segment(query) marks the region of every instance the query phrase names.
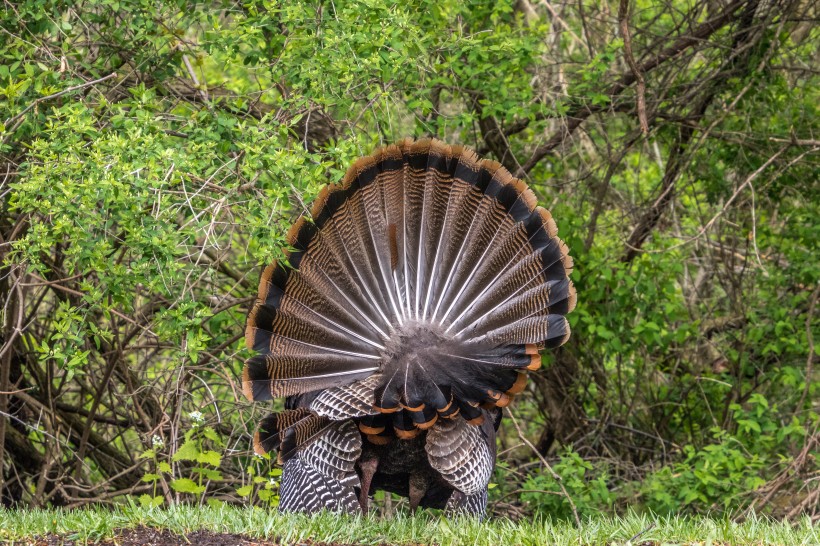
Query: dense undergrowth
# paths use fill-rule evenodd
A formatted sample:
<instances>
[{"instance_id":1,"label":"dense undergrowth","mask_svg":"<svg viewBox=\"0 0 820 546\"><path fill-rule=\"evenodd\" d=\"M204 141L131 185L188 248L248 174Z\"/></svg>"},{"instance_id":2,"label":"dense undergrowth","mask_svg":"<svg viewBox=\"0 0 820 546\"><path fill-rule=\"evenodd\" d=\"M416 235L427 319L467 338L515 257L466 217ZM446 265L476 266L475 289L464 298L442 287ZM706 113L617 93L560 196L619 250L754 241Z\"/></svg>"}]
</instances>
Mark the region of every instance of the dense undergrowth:
<instances>
[{"instance_id":1,"label":"dense undergrowth","mask_svg":"<svg viewBox=\"0 0 820 546\"><path fill-rule=\"evenodd\" d=\"M249 450L260 411L243 401L237 379L244 357L244 318L255 291L260 265L280 256L287 227L327 181L338 181L353 159L398 138L432 136L473 147L527 180L555 217L574 258L578 303L569 344L544 358L544 366L512 409L523 430L503 426L490 506L494 515L571 517L636 511L741 516L755 512L798 520L820 517L820 381L818 377L818 152L817 11L809 1L622 1L619 6L598 2L349 2L25 0L0 11L0 366L2 501L8 506L62 507L131 500L147 507L194 501L276 505L278 469ZM562 478L562 489L521 434Z\"/></svg>"}]
</instances>

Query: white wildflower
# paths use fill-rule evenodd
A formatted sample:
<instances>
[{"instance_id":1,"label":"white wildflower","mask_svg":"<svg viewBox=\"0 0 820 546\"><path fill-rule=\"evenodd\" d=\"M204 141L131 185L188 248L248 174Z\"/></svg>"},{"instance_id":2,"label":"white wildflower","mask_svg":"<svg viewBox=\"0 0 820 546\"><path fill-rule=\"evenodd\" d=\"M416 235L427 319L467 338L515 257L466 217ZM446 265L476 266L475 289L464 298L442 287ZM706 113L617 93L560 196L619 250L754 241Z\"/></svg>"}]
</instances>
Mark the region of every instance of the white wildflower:
<instances>
[{"instance_id":1,"label":"white wildflower","mask_svg":"<svg viewBox=\"0 0 820 546\"><path fill-rule=\"evenodd\" d=\"M161 437L157 435L153 435L152 438L152 446L154 450L158 450L163 448L164 446L164 442Z\"/></svg>"}]
</instances>

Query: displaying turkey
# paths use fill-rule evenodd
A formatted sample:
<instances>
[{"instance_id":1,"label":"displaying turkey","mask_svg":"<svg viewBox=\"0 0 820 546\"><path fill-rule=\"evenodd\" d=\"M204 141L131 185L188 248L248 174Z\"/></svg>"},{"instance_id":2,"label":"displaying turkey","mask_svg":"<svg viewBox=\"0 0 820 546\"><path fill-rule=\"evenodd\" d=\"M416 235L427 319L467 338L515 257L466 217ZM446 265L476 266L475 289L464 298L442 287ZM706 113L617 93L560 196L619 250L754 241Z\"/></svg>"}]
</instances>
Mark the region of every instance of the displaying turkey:
<instances>
[{"instance_id":1,"label":"displaying turkey","mask_svg":"<svg viewBox=\"0 0 820 546\"><path fill-rule=\"evenodd\" d=\"M565 315L575 307L575 291L569 276L573 265L549 212L538 206L533 192L498 163L479 159L472 151L435 140L403 141L355 161L340 184L324 187L313 205L311 217L301 216L288 233L289 252L286 261L269 265L262 273L257 301L247 317L246 342L259 354L247 361L243 374L244 395L255 401L287 396L285 410L263 419L254 441L257 452L277 451L284 468L280 491L280 509L288 511L367 511L368 496L380 488L409 497L411 507L428 506L481 515L485 512L488 485L495 462L495 437L503 408L525 387L527 371L541 366L540 349L562 345L571 334Z\"/></svg>"}]
</instances>

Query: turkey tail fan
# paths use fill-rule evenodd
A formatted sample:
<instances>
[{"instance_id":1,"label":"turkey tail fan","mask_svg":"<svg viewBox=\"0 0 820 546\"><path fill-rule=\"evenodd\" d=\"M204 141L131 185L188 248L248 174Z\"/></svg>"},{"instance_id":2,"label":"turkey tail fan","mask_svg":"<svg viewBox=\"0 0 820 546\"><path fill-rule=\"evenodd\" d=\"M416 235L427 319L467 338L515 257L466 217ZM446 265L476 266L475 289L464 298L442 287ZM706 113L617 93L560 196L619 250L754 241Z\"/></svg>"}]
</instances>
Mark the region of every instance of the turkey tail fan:
<instances>
[{"instance_id":1,"label":"turkey tail fan","mask_svg":"<svg viewBox=\"0 0 820 546\"><path fill-rule=\"evenodd\" d=\"M487 411L505 406L526 387L526 373L541 366L540 349L562 345L571 334L566 316L575 307L576 295L570 276L573 265L550 212L540 207L532 190L497 162L479 159L474 152L436 140L405 140L385 147L354 162L340 182L321 189L309 215L301 216L289 231L287 259L269 266L262 273L258 296L247 320L246 343L259 354L247 361L243 375L244 392L252 401L321 391L293 424L293 415L267 418L261 430L259 444L264 449L281 449L309 441L319 425L354 418L360 432L375 443L412 438L424 431L481 424ZM457 419L459 424L442 424Z\"/></svg>"}]
</instances>

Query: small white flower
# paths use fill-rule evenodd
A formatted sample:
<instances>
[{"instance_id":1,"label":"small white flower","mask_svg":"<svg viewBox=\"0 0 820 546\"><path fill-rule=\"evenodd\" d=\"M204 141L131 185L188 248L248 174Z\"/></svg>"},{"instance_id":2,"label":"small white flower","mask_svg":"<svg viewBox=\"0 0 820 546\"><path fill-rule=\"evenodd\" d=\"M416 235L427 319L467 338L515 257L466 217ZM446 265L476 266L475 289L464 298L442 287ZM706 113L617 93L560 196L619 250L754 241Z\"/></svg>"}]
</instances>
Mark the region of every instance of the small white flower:
<instances>
[{"instance_id":1,"label":"small white flower","mask_svg":"<svg viewBox=\"0 0 820 546\"><path fill-rule=\"evenodd\" d=\"M153 435L152 438L152 445L153 449L158 450L163 448L164 446L164 442L161 437L157 435Z\"/></svg>"},{"instance_id":2,"label":"small white flower","mask_svg":"<svg viewBox=\"0 0 820 546\"><path fill-rule=\"evenodd\" d=\"M190 419L195 423L198 424L202 422L203 422L204 418L202 413L198 411L192 411L189 415Z\"/></svg>"},{"instance_id":3,"label":"small white flower","mask_svg":"<svg viewBox=\"0 0 820 546\"><path fill-rule=\"evenodd\" d=\"M270 478L269 482L270 486L275 487L277 484L278 483L276 479L274 478Z\"/></svg>"}]
</instances>

